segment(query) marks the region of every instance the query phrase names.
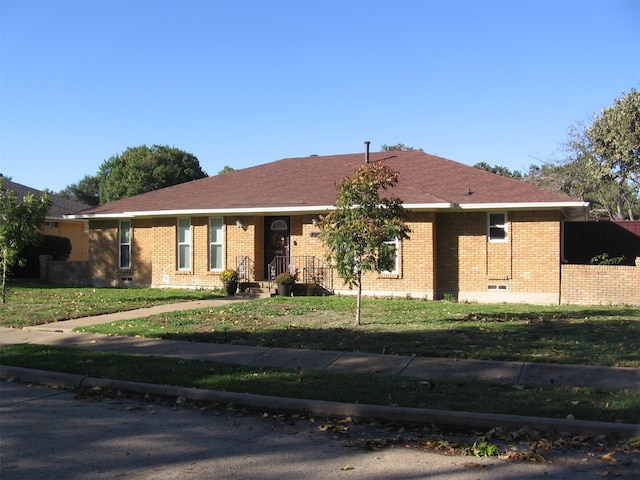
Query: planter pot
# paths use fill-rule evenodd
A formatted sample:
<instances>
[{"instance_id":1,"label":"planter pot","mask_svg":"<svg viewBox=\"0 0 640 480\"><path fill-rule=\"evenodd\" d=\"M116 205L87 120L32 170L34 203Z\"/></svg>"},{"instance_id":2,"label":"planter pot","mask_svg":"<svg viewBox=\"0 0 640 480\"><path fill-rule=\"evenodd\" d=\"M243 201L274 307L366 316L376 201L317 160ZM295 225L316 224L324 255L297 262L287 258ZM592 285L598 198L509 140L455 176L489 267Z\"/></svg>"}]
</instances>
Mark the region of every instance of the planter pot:
<instances>
[{"instance_id":1,"label":"planter pot","mask_svg":"<svg viewBox=\"0 0 640 480\"><path fill-rule=\"evenodd\" d=\"M291 296L293 285L291 284L281 284L277 286L277 291L279 296Z\"/></svg>"},{"instance_id":2,"label":"planter pot","mask_svg":"<svg viewBox=\"0 0 640 480\"><path fill-rule=\"evenodd\" d=\"M223 284L225 295L230 296L235 296L238 286L238 282L225 282Z\"/></svg>"}]
</instances>

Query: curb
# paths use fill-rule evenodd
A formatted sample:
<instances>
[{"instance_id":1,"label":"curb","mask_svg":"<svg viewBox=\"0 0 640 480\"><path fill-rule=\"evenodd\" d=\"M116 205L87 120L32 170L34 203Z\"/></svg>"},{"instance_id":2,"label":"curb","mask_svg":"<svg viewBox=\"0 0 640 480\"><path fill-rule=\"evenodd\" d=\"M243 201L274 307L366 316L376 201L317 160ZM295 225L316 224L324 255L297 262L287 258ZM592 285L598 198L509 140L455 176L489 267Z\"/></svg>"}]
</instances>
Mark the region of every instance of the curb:
<instances>
[{"instance_id":1,"label":"curb","mask_svg":"<svg viewBox=\"0 0 640 480\"><path fill-rule=\"evenodd\" d=\"M609 435L625 438L640 436L640 424L632 424L560 419L526 416L447 411L404 407L394 407L291 398L201 389L97 378L79 375L0 365L0 379L5 380L78 390L97 387L165 397L182 397L188 400L232 404L253 410L273 410L310 415L329 417L344 417L349 416L360 419L371 419L408 424L432 424L455 430L490 429L498 426L519 428L527 425L539 431L562 433Z\"/></svg>"}]
</instances>

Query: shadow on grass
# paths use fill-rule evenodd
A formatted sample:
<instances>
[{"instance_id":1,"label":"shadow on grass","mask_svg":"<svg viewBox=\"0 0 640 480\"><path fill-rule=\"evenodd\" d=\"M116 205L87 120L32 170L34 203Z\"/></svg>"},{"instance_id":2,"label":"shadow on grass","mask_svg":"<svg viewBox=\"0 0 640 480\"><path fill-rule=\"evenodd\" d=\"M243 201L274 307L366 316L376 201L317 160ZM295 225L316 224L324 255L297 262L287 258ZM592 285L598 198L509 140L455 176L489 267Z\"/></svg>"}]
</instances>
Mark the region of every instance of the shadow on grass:
<instances>
[{"instance_id":1,"label":"shadow on grass","mask_svg":"<svg viewBox=\"0 0 640 480\"><path fill-rule=\"evenodd\" d=\"M234 321L233 316L221 321L214 315L201 314L163 318L154 317L119 328L112 327L96 328L100 332L199 342L321 350L327 350L438 357L465 358L615 366L640 366L640 321L628 315L638 310L607 310L588 309L565 312L558 319L558 311L513 314L483 313L471 313L463 318L446 318L438 321L436 328L430 327L429 322L411 323L404 330L398 325L392 332L387 326L377 331L375 322L361 327L316 328L308 326L292 317L289 324L254 327L245 320Z\"/></svg>"},{"instance_id":2,"label":"shadow on grass","mask_svg":"<svg viewBox=\"0 0 640 480\"><path fill-rule=\"evenodd\" d=\"M516 388L508 384L469 380L438 380L426 383L417 378L367 373L350 373L235 365L149 356L120 354L113 352L94 352L59 346L25 345L0 346L4 364L106 378L216 390L332 401L366 403L437 409L540 416L552 418L564 418L570 413L576 418L609 421L637 422L640 415L640 391L627 390L611 392L582 387L540 386L523 386Z\"/></svg>"}]
</instances>

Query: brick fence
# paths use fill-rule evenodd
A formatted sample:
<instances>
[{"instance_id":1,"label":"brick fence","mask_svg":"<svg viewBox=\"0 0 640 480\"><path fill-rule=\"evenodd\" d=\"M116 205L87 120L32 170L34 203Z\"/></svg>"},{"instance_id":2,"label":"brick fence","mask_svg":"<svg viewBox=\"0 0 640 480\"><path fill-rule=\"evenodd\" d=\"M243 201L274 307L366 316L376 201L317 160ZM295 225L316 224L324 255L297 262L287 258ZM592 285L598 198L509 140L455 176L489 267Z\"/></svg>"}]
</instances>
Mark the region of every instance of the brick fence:
<instances>
[{"instance_id":1,"label":"brick fence","mask_svg":"<svg viewBox=\"0 0 640 480\"><path fill-rule=\"evenodd\" d=\"M634 266L608 265L588 265L566 264L561 266L561 304L593 305L640 305L640 257L637 257Z\"/></svg>"},{"instance_id":2,"label":"brick fence","mask_svg":"<svg viewBox=\"0 0 640 480\"><path fill-rule=\"evenodd\" d=\"M54 261L52 255L42 255L39 257L40 265L40 279L46 282L62 285L77 286L85 286L89 285L89 270L87 261Z\"/></svg>"}]
</instances>

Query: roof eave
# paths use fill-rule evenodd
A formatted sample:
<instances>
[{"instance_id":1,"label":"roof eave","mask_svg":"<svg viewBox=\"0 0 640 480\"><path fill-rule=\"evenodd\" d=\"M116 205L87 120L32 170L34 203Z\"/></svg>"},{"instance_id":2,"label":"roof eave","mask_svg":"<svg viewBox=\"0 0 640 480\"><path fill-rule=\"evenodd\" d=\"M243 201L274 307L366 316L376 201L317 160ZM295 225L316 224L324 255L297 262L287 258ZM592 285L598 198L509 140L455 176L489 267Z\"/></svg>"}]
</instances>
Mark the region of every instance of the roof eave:
<instances>
[{"instance_id":1,"label":"roof eave","mask_svg":"<svg viewBox=\"0 0 640 480\"><path fill-rule=\"evenodd\" d=\"M168 210L146 211L127 211L115 213L77 214L69 215L65 215L65 218L74 219L103 219L165 217L188 216L208 216L262 214L303 213L312 213L326 211L334 208L333 204L325 206L299 206L286 208L280 207L227 208L217 209L190 209Z\"/></svg>"},{"instance_id":2,"label":"roof eave","mask_svg":"<svg viewBox=\"0 0 640 480\"><path fill-rule=\"evenodd\" d=\"M63 219L86 220L129 218L170 217L183 216L213 216L236 215L314 213L327 211L335 209L335 205L317 205L313 206L298 206L285 208L276 206L270 207L235 208L207 209L188 209L137 211L128 211L113 213L79 214L64 215ZM445 202L439 203L425 203L403 204L404 208L411 211L444 210L540 210L558 209L575 212L571 215L576 217L576 210L581 212L588 210L589 202L575 201L577 202L558 202L488 203L458 204Z\"/></svg>"},{"instance_id":3,"label":"roof eave","mask_svg":"<svg viewBox=\"0 0 640 480\"><path fill-rule=\"evenodd\" d=\"M495 203L480 203L458 204L457 207L461 209L470 210L534 210L557 209L586 209L590 206L588 202L578 201L573 202L517 202Z\"/></svg>"}]
</instances>

